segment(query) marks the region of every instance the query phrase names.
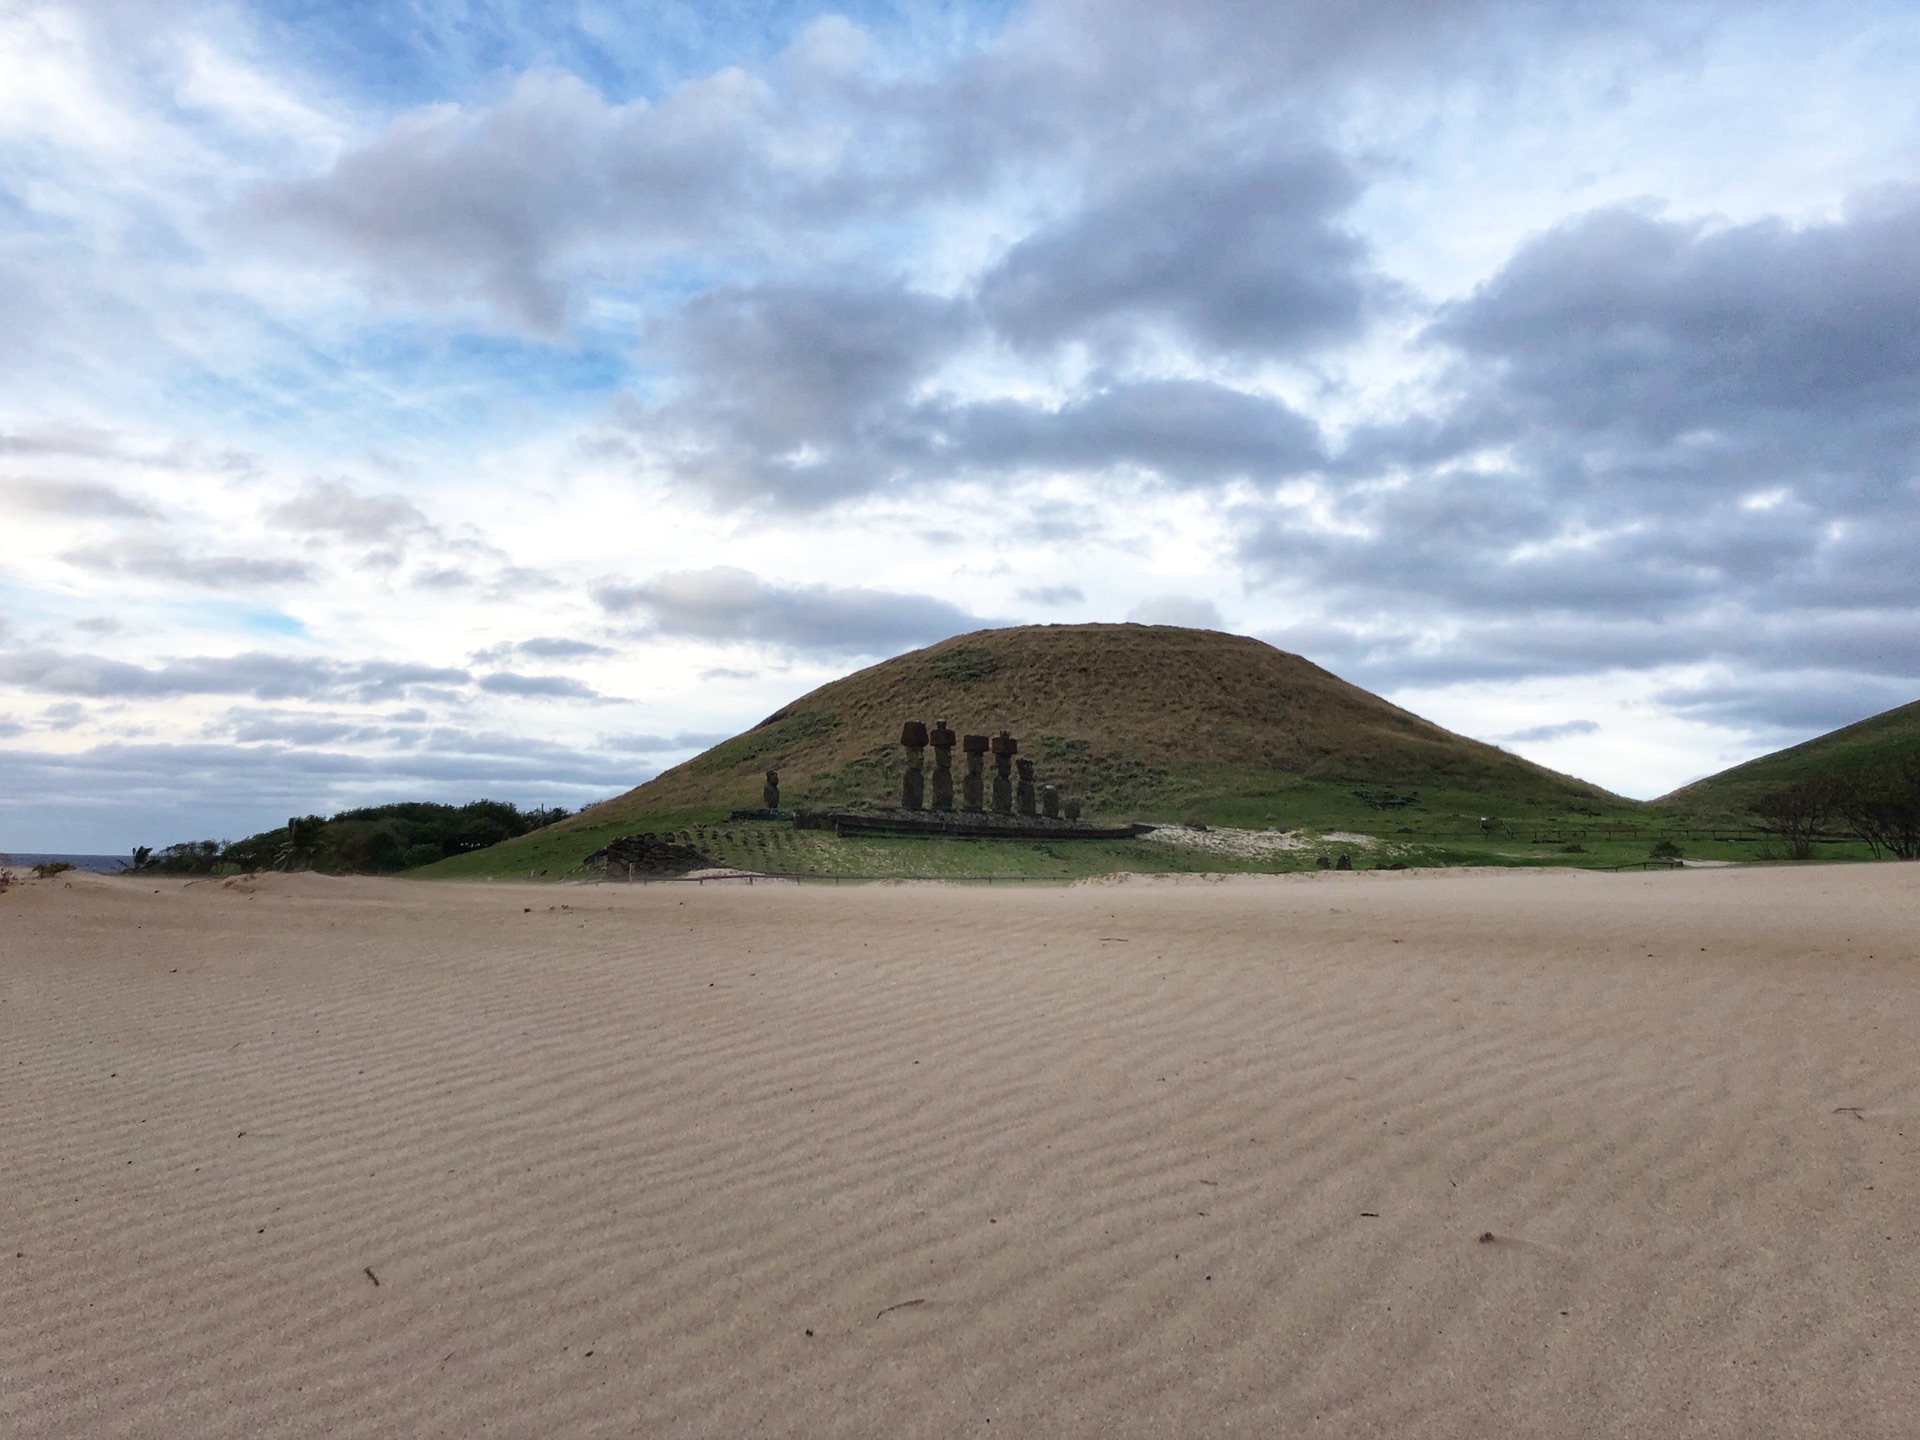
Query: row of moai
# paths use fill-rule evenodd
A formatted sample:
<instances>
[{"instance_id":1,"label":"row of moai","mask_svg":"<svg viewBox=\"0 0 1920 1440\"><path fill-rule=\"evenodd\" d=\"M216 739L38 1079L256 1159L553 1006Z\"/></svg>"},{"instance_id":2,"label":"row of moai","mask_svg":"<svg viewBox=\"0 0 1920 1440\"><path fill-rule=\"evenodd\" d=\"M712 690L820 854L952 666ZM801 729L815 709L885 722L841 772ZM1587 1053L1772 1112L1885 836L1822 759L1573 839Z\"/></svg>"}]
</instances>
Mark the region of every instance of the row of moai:
<instances>
[{"instance_id":1,"label":"row of moai","mask_svg":"<svg viewBox=\"0 0 1920 1440\"><path fill-rule=\"evenodd\" d=\"M957 739L966 760L959 809L980 814L987 810L985 759L990 752L993 762L991 812L1079 820L1081 808L1078 800L1062 800L1058 785L1035 785L1032 759L1018 756L1018 741L1004 728L996 736L974 735L957 736L941 718L930 731L922 721L905 722L900 741L907 754L900 798L904 810L954 810L952 752ZM928 802L925 751L930 744L934 752L930 806Z\"/></svg>"}]
</instances>

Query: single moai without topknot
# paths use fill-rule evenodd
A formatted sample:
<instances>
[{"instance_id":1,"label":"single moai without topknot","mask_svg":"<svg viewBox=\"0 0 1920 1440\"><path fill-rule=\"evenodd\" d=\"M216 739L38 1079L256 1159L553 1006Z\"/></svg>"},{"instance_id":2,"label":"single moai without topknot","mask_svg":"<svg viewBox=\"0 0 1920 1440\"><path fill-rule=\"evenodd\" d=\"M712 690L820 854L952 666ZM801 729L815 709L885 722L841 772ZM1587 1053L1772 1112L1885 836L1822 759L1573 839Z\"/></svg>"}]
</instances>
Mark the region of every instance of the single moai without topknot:
<instances>
[{"instance_id":1,"label":"single moai without topknot","mask_svg":"<svg viewBox=\"0 0 1920 1440\"><path fill-rule=\"evenodd\" d=\"M1040 801L1042 814L1047 818L1056 819L1060 817L1061 804L1059 790L1056 785L1048 784L1040 787Z\"/></svg>"},{"instance_id":2,"label":"single moai without topknot","mask_svg":"<svg viewBox=\"0 0 1920 1440\"><path fill-rule=\"evenodd\" d=\"M763 808L769 811L779 810L779 776L777 771L769 769L764 773L763 792Z\"/></svg>"},{"instance_id":3,"label":"single moai without topknot","mask_svg":"<svg viewBox=\"0 0 1920 1440\"><path fill-rule=\"evenodd\" d=\"M984 811L984 760L989 748L989 737L970 734L963 737L962 745L967 767L963 780L963 809L975 813Z\"/></svg>"},{"instance_id":4,"label":"single moai without topknot","mask_svg":"<svg viewBox=\"0 0 1920 1440\"><path fill-rule=\"evenodd\" d=\"M903 725L900 743L907 752L902 788L902 808L917 811L924 808L924 782L925 750L928 740L927 729L923 722L911 721Z\"/></svg>"},{"instance_id":5,"label":"single moai without topknot","mask_svg":"<svg viewBox=\"0 0 1920 1440\"><path fill-rule=\"evenodd\" d=\"M952 810L954 805L953 779L951 761L952 749L958 738L943 719L937 719L929 737L934 753L931 805L936 810Z\"/></svg>"},{"instance_id":6,"label":"single moai without topknot","mask_svg":"<svg viewBox=\"0 0 1920 1440\"><path fill-rule=\"evenodd\" d=\"M1081 802L1077 799L1068 799L1064 805L1064 818L1071 822L1076 822L1081 819L1082 807Z\"/></svg>"},{"instance_id":7,"label":"single moai without topknot","mask_svg":"<svg viewBox=\"0 0 1920 1440\"><path fill-rule=\"evenodd\" d=\"M992 784L992 808L994 813L1004 815L1013 813L1014 794L1011 772L1013 761L1018 749L1017 740L1004 728L990 740L990 749L994 759L995 771Z\"/></svg>"},{"instance_id":8,"label":"single moai without topknot","mask_svg":"<svg viewBox=\"0 0 1920 1440\"><path fill-rule=\"evenodd\" d=\"M1018 774L1016 793L1016 810L1019 815L1031 817L1036 814L1036 794L1034 780L1033 760L1023 757L1015 761Z\"/></svg>"}]
</instances>

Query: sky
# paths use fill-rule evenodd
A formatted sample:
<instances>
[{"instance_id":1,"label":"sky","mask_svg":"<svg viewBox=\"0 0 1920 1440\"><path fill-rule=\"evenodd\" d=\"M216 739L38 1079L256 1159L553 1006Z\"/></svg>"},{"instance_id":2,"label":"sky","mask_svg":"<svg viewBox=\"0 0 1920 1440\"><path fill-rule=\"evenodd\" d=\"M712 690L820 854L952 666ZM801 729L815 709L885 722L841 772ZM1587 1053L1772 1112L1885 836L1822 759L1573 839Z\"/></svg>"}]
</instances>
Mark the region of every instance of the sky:
<instances>
[{"instance_id":1,"label":"sky","mask_svg":"<svg viewBox=\"0 0 1920 1440\"><path fill-rule=\"evenodd\" d=\"M1449 727L1638 798L1920 696L1920 8L1903 3L1473 0L760 4L504 0L0 0L0 849L98 852L255 832L299 814L407 798L574 806L621 792L841 673L953 634L996 624L1134 620L1221 628L1269 640Z\"/></svg>"}]
</instances>

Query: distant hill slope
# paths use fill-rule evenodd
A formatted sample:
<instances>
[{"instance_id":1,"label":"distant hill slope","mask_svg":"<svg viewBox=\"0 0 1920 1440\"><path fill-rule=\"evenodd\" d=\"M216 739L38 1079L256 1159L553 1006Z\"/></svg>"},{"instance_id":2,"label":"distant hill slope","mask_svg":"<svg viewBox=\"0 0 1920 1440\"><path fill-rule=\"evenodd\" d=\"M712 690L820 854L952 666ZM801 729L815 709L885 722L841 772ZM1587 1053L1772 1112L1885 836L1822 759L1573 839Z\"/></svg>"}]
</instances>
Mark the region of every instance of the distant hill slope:
<instances>
[{"instance_id":1,"label":"distant hill slope","mask_svg":"<svg viewBox=\"0 0 1920 1440\"><path fill-rule=\"evenodd\" d=\"M1816 775L1847 776L1895 766L1906 756L1920 750L1920 700L1882 713L1802 743L1749 761L1683 787L1653 802L1654 806L1681 814L1708 816L1745 816L1757 798Z\"/></svg>"},{"instance_id":2,"label":"distant hill slope","mask_svg":"<svg viewBox=\"0 0 1920 1440\"><path fill-rule=\"evenodd\" d=\"M1102 624L1016 627L961 635L848 675L795 700L755 726L613 800L538 833L436 868L444 873L505 873L537 863L572 863L613 833L678 826L759 804L763 771L778 769L787 807L818 807L897 797L902 721L946 719L961 734L1012 730L1043 783L1058 783L1093 815L1170 821L1195 816L1221 823L1327 824L1369 822L1374 830L1442 814L1575 812L1588 816L1639 810L1630 802L1424 720L1295 655L1247 637L1178 627Z\"/></svg>"}]
</instances>

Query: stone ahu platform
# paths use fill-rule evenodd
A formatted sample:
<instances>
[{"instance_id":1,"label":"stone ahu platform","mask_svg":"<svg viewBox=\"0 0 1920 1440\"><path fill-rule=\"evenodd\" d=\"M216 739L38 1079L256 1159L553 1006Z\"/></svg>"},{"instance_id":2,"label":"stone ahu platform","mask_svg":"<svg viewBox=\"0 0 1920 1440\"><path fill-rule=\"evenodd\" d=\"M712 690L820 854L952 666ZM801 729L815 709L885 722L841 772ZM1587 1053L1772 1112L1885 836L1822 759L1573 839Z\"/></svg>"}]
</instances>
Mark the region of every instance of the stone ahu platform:
<instances>
[{"instance_id":1,"label":"stone ahu platform","mask_svg":"<svg viewBox=\"0 0 1920 1440\"><path fill-rule=\"evenodd\" d=\"M942 836L1026 840L1125 839L1144 833L1154 827L1134 824L1105 824L1051 817L983 812L892 809L799 811L793 814L794 829L832 830L840 836L865 834Z\"/></svg>"}]
</instances>

